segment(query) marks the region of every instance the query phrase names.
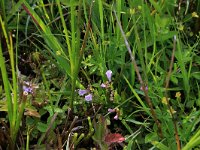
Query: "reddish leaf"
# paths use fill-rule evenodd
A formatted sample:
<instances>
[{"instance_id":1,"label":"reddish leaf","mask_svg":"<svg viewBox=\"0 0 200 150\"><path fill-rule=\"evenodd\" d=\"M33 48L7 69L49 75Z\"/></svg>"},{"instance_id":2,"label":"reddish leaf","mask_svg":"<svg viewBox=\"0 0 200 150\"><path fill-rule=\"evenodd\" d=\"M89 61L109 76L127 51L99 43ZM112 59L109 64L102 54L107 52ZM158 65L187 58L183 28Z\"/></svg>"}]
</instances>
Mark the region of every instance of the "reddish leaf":
<instances>
[{"instance_id":1,"label":"reddish leaf","mask_svg":"<svg viewBox=\"0 0 200 150\"><path fill-rule=\"evenodd\" d=\"M125 141L125 139L121 134L117 133L109 133L111 134L107 134L105 137L105 142L109 144L116 143L120 143L124 141Z\"/></svg>"}]
</instances>

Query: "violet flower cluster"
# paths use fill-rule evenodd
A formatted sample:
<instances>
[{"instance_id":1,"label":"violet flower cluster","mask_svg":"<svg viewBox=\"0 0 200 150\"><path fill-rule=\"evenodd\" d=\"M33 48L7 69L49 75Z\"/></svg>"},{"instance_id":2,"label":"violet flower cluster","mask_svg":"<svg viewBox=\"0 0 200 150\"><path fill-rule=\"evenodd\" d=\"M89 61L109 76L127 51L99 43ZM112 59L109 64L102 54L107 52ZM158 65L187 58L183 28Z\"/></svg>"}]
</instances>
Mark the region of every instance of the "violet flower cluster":
<instances>
[{"instance_id":1,"label":"violet flower cluster","mask_svg":"<svg viewBox=\"0 0 200 150\"><path fill-rule=\"evenodd\" d=\"M84 96L85 100L86 101L88 102L92 101L93 96L90 92L90 90L86 89L80 89L79 88L78 93L80 96Z\"/></svg>"},{"instance_id":2,"label":"violet flower cluster","mask_svg":"<svg viewBox=\"0 0 200 150\"><path fill-rule=\"evenodd\" d=\"M23 87L23 93L24 95L33 94L33 89L30 84L29 82L24 82L22 89Z\"/></svg>"},{"instance_id":3,"label":"violet flower cluster","mask_svg":"<svg viewBox=\"0 0 200 150\"><path fill-rule=\"evenodd\" d=\"M112 85L111 87L112 83L112 72L113 71L109 70L106 72L106 76L108 80L106 83L102 83L101 86L103 88L109 89L110 93L110 100L113 101L113 93L114 91L112 89ZM113 108L115 109L110 108L109 107L108 112L113 113L115 113L114 119L117 120L119 119L119 115L120 113L119 109Z\"/></svg>"},{"instance_id":4,"label":"violet flower cluster","mask_svg":"<svg viewBox=\"0 0 200 150\"><path fill-rule=\"evenodd\" d=\"M109 108L108 111L108 112L112 113L116 113L116 115L114 117L115 120L118 120L119 118L119 113L120 115L119 109L115 108L113 109Z\"/></svg>"},{"instance_id":5,"label":"violet flower cluster","mask_svg":"<svg viewBox=\"0 0 200 150\"><path fill-rule=\"evenodd\" d=\"M26 81L23 82L22 90L23 88L23 93L24 95L33 94L35 89L37 89L39 86Z\"/></svg>"},{"instance_id":6,"label":"violet flower cluster","mask_svg":"<svg viewBox=\"0 0 200 150\"><path fill-rule=\"evenodd\" d=\"M79 96L84 96L85 101L89 102L92 101L93 97L92 92L91 94L90 90L86 89L79 89L78 92ZM112 72L111 70L108 70L106 73L107 78L109 82L111 82ZM101 86L102 88L106 88L107 86L107 84L102 83Z\"/></svg>"},{"instance_id":7,"label":"violet flower cluster","mask_svg":"<svg viewBox=\"0 0 200 150\"><path fill-rule=\"evenodd\" d=\"M144 89L141 85L140 90L143 91L144 91ZM145 90L148 91L148 86L145 86Z\"/></svg>"},{"instance_id":8,"label":"violet flower cluster","mask_svg":"<svg viewBox=\"0 0 200 150\"><path fill-rule=\"evenodd\" d=\"M103 88L107 88L108 87L110 82L113 80L111 80L112 76L112 72L113 71L110 70L106 71L106 75L109 82L109 83L102 83L101 86Z\"/></svg>"}]
</instances>

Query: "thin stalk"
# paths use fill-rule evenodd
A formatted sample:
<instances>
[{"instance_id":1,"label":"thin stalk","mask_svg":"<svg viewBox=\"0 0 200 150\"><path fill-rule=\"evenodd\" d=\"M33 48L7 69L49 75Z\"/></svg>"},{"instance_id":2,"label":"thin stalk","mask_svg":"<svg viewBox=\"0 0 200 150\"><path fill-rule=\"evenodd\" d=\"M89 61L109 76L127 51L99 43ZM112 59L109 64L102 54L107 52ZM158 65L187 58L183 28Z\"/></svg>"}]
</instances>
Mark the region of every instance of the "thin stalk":
<instances>
[{"instance_id":1,"label":"thin stalk","mask_svg":"<svg viewBox=\"0 0 200 150\"><path fill-rule=\"evenodd\" d=\"M13 104L12 99L13 101L11 94L11 88L7 73L7 72L6 68L5 63L6 65L5 60L3 56L2 46L0 41L0 65L1 71L4 87L5 92L7 101L8 112L8 116L10 125L10 132L11 142L10 149L14 149L14 145L16 137L15 138L15 133L17 129L15 128L15 124L16 118L13 118L17 116L13 110ZM9 53L12 53L9 51L13 51L10 49L12 48L11 46L12 42L8 41L10 40L10 37L8 37L8 34L7 34L4 21L3 22L2 18L0 14L0 20L1 28L3 32L3 35L6 41L7 51L8 49ZM13 74L13 65L12 67L12 76ZM11 64L13 63L12 60L11 60ZM10 54L10 58L11 59L12 59L11 56Z\"/></svg>"},{"instance_id":2,"label":"thin stalk","mask_svg":"<svg viewBox=\"0 0 200 150\"><path fill-rule=\"evenodd\" d=\"M70 75L72 83L72 89L70 103L70 108L73 109L73 102L75 95L75 87L77 76L76 69L76 43L75 28L75 10L74 6L72 6L70 7L71 17L71 33L72 39L70 44L69 34L68 36L68 30L64 19L62 10L60 5L60 1L58 0L56 0L57 6L58 4L58 8L60 15L62 24L64 29L64 33L68 49L69 56L70 60L70 71L71 71ZM73 0L70 0L70 4L74 3L73 2Z\"/></svg>"},{"instance_id":3,"label":"thin stalk","mask_svg":"<svg viewBox=\"0 0 200 150\"><path fill-rule=\"evenodd\" d=\"M106 45L103 44L106 39L105 38L105 31L104 33L105 28L104 13L103 2L102 0L98 0L99 15L100 21L100 25L101 31L100 29L101 44L99 46L99 52L98 52L100 56L98 61L100 65L99 67L101 68L99 69L102 76L103 78L104 74L103 76L105 65L106 67L105 62L105 57L106 49Z\"/></svg>"},{"instance_id":4,"label":"thin stalk","mask_svg":"<svg viewBox=\"0 0 200 150\"><path fill-rule=\"evenodd\" d=\"M173 47L173 49L171 59L170 65L167 77L166 76L165 91L165 95L168 108L169 111L172 117L172 119L174 127L175 133L175 137L177 145L177 150L181 150L181 147L178 133L177 124L172 111L171 107L169 103L168 97L167 90L166 90L169 86L170 77L172 70L174 62L174 59L176 47L176 36L174 36Z\"/></svg>"},{"instance_id":5,"label":"thin stalk","mask_svg":"<svg viewBox=\"0 0 200 150\"><path fill-rule=\"evenodd\" d=\"M11 125L13 118L13 111L12 111L13 109L12 100L10 86L9 86L10 84L8 78L7 72L5 64L5 60L3 56L2 50L2 46L0 41L0 61L1 71L4 87L5 92L6 96L7 101L6 99L8 110L8 116L10 124Z\"/></svg>"},{"instance_id":6,"label":"thin stalk","mask_svg":"<svg viewBox=\"0 0 200 150\"><path fill-rule=\"evenodd\" d=\"M121 14L122 5L122 1L121 0L117 0L116 3L117 8L117 12L119 12L117 15L118 18L120 18ZM117 39L117 41L119 41L121 37L120 36L120 29L117 25L116 29Z\"/></svg>"},{"instance_id":7,"label":"thin stalk","mask_svg":"<svg viewBox=\"0 0 200 150\"><path fill-rule=\"evenodd\" d=\"M145 66L143 54L145 52L142 51L142 47L139 35L138 33L137 24L136 20L134 15L131 17L133 18L134 26L134 30L136 42L137 44L138 54L140 61L141 65L144 75L144 79L145 83L146 83L148 79L147 80L146 66ZM144 33L145 35L145 31L144 29ZM145 53L146 55L146 52Z\"/></svg>"},{"instance_id":8,"label":"thin stalk","mask_svg":"<svg viewBox=\"0 0 200 150\"><path fill-rule=\"evenodd\" d=\"M90 7L89 16L90 17L86 20L88 20L87 26L83 41L80 51L79 55L80 55L78 66L79 65L78 67L80 68L80 66L83 55L86 45L86 43L88 36L90 27L92 10L94 2L93 1Z\"/></svg>"},{"instance_id":9,"label":"thin stalk","mask_svg":"<svg viewBox=\"0 0 200 150\"><path fill-rule=\"evenodd\" d=\"M49 135L50 135L52 127L53 127L53 123L54 124L58 114L58 112L56 112L52 117L48 127L41 141L42 144L45 140L45 138L46 140Z\"/></svg>"},{"instance_id":10,"label":"thin stalk","mask_svg":"<svg viewBox=\"0 0 200 150\"><path fill-rule=\"evenodd\" d=\"M75 23L76 23L75 20L75 7L72 5L71 5L70 10L71 18L70 23L71 21L71 34L72 38L71 42L72 50L71 48L72 54L72 55L70 59L71 71L72 87L70 103L70 107L72 110L73 112L73 103L75 96L75 92L77 76L77 62L76 64L77 49L76 44L79 44L77 40L80 37L75 37L79 35L76 35L76 32L78 30L74 29L76 28ZM71 3L72 4L74 0L70 0L70 5ZM78 25L77 28L79 28Z\"/></svg>"},{"instance_id":11,"label":"thin stalk","mask_svg":"<svg viewBox=\"0 0 200 150\"><path fill-rule=\"evenodd\" d=\"M198 130L190 139L188 143L181 149L184 150L190 150L194 147L199 145L200 143L200 130Z\"/></svg>"},{"instance_id":12,"label":"thin stalk","mask_svg":"<svg viewBox=\"0 0 200 150\"><path fill-rule=\"evenodd\" d=\"M8 110L8 116L10 124L10 126L13 119L13 113L12 109L13 111L12 99L11 95L10 82L9 82L6 68L5 64L5 60L3 56L1 41L0 44L0 65L3 82L4 86L4 87L5 92L6 96L7 101L6 99Z\"/></svg>"},{"instance_id":13,"label":"thin stalk","mask_svg":"<svg viewBox=\"0 0 200 150\"><path fill-rule=\"evenodd\" d=\"M101 31L101 38L103 42L104 40L104 26L103 13L103 7L102 0L98 0L99 10L100 17Z\"/></svg>"},{"instance_id":14,"label":"thin stalk","mask_svg":"<svg viewBox=\"0 0 200 150\"><path fill-rule=\"evenodd\" d=\"M6 20L6 11L4 10L6 10L5 6L6 8L5 4L5 0L1 0L0 3L1 17L2 15L3 20ZM5 23L5 27L7 27L7 21L3 22Z\"/></svg>"},{"instance_id":15,"label":"thin stalk","mask_svg":"<svg viewBox=\"0 0 200 150\"><path fill-rule=\"evenodd\" d=\"M133 55L129 44L126 37L121 25L118 18L116 14L116 12L114 9L114 14L116 18L117 22L118 26L119 25L121 33L123 38L128 51L132 62L134 66L138 79L143 90L144 91L145 99L150 108L151 113L154 120L158 128L158 133L161 139L163 136L161 128L161 124L159 120L158 121L157 116L153 107L153 105L148 95L148 91L145 87L145 83L144 83L139 71L139 69L137 65L136 61Z\"/></svg>"},{"instance_id":16,"label":"thin stalk","mask_svg":"<svg viewBox=\"0 0 200 150\"><path fill-rule=\"evenodd\" d=\"M31 131L30 126L28 126L27 133L26 146L26 150L29 150L29 146L30 136Z\"/></svg>"},{"instance_id":17,"label":"thin stalk","mask_svg":"<svg viewBox=\"0 0 200 150\"><path fill-rule=\"evenodd\" d=\"M176 57L178 61L178 63L180 66L180 67L182 74L184 87L184 91L186 96L186 100L185 103L188 102L189 98L190 91L189 78L188 73L185 66L185 61L183 56L184 56L182 51L183 47L182 49L180 41L177 37L177 53Z\"/></svg>"},{"instance_id":18,"label":"thin stalk","mask_svg":"<svg viewBox=\"0 0 200 150\"><path fill-rule=\"evenodd\" d=\"M20 107L20 109L19 110L18 99L18 86L16 68L16 64L17 60L14 59L18 57L16 56L15 58L13 47L12 35L7 33L6 28L5 30L5 25L0 15L1 28L2 26L3 34L4 38L5 36L7 49L9 53L11 70L12 76L12 83L11 85L8 78L7 71L5 65L5 61L3 57L3 54L1 44L0 47L1 47L0 52L0 61L3 80L5 92L6 94L8 110L8 114L10 126L10 135L12 142L11 146L10 144L10 149L14 149L15 147L15 143L21 120L21 119L23 115L24 107ZM18 22L19 20L19 14L18 16ZM17 52L17 47L16 50Z\"/></svg>"},{"instance_id":19,"label":"thin stalk","mask_svg":"<svg viewBox=\"0 0 200 150\"><path fill-rule=\"evenodd\" d=\"M17 98L18 100L17 91L17 82L16 73L15 66L14 53L13 48L12 37L10 33L9 37L10 41L9 39L10 43L10 49L7 51L9 51L10 61L12 76L12 85L13 89L12 91L13 97L12 101L13 105L13 114L12 127L14 127L15 128L13 132L14 132L13 135L14 133L13 138L14 138L13 140L14 142L18 131L18 127L16 127L17 122L19 122L22 120L18 120L19 118L17 110L18 106Z\"/></svg>"},{"instance_id":20,"label":"thin stalk","mask_svg":"<svg viewBox=\"0 0 200 150\"><path fill-rule=\"evenodd\" d=\"M142 13L143 27L143 31L144 35L143 33L144 42L144 46L145 54L144 52L145 60L145 64L148 64L148 60L147 57L148 59L147 54L147 46L148 48L147 43L147 38L146 29L146 25L145 21L146 23L145 16L145 12L144 8L145 6L143 1L142 6ZM147 69L146 73L147 75L148 71L148 66L147 68L146 71ZM151 56L154 56L154 52L153 55ZM154 49L155 51L155 48Z\"/></svg>"},{"instance_id":21,"label":"thin stalk","mask_svg":"<svg viewBox=\"0 0 200 150\"><path fill-rule=\"evenodd\" d=\"M50 18L44 4L43 0L40 0L39 3L41 4L43 12L44 12L45 16L49 22L50 20Z\"/></svg>"}]
</instances>

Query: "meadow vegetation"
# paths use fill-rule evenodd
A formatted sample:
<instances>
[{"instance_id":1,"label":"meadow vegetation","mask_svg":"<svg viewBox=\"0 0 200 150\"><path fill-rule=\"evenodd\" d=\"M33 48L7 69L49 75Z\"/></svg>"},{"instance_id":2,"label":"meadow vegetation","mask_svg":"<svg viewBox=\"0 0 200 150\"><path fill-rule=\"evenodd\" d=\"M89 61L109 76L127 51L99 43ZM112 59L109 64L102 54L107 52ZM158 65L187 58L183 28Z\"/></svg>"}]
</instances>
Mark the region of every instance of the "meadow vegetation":
<instances>
[{"instance_id":1,"label":"meadow vegetation","mask_svg":"<svg viewBox=\"0 0 200 150\"><path fill-rule=\"evenodd\" d=\"M183 150L200 149L200 69L200 47L199 43L200 37L200 1L196 0L84 0L9 0L11 1L1 0L0 5L0 110L0 149L14 150L19 149L62 149L71 150L75 149L84 150L88 149L117 150L158 150Z\"/></svg>"}]
</instances>

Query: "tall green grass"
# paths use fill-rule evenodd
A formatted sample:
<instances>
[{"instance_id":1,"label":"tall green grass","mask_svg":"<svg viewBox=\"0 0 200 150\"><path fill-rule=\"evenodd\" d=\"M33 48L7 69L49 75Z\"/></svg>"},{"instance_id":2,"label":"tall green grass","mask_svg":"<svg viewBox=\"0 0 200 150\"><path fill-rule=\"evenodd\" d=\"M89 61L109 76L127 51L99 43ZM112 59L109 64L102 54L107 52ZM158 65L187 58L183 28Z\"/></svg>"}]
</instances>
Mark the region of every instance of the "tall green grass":
<instances>
[{"instance_id":1,"label":"tall green grass","mask_svg":"<svg viewBox=\"0 0 200 150\"><path fill-rule=\"evenodd\" d=\"M11 33L7 33L7 28L5 25L6 20L2 20L2 18L0 15L0 19L1 29L3 34L1 38L2 41L4 37L5 38L6 44L7 49L9 53L9 64L11 68L11 74L12 74L11 78L12 80L9 79L7 71L9 71L6 67L6 61L3 55L2 43L0 43L0 62L2 78L5 92L7 106L8 116L10 127L9 126L10 132L9 130L10 135L8 136L9 144L9 148L11 149L15 149L15 144L17 136L24 110L26 101L26 95L23 95L21 98L18 94L19 89L18 85L20 85L18 78L19 72L17 71L17 67L15 54L17 54L17 53L13 48L13 42ZM18 102L21 101L21 103Z\"/></svg>"},{"instance_id":2,"label":"tall green grass","mask_svg":"<svg viewBox=\"0 0 200 150\"><path fill-rule=\"evenodd\" d=\"M75 92L77 84L78 86L83 88L82 86L77 79L78 71L79 73L80 64L82 57L82 55L80 55L81 47L80 33L81 17L81 13L82 1L80 0L77 4L77 2L72 0L70 1L68 6L66 6L70 8L70 13L69 15L70 17L68 21L66 21L70 23L70 29L67 28L66 22L64 18L63 9L61 8L60 1L56 0L56 4L58 8L59 12L59 15L61 19L61 26L62 24L61 31L63 28L63 36L64 36L67 47L66 47L60 43L60 42L57 38L52 32L50 27L44 23L44 22L30 6L25 0L23 3L23 7L25 11L29 14L38 28L38 29L50 50L50 52L58 62L61 67L71 79L71 86L72 86L70 102L70 108L73 109L73 102L75 99ZM77 6L79 7L78 12L74 11ZM85 47L83 47L82 52L84 48Z\"/></svg>"}]
</instances>

